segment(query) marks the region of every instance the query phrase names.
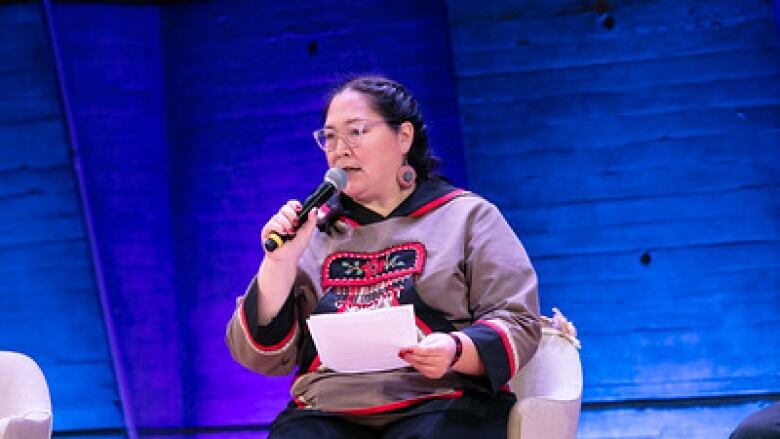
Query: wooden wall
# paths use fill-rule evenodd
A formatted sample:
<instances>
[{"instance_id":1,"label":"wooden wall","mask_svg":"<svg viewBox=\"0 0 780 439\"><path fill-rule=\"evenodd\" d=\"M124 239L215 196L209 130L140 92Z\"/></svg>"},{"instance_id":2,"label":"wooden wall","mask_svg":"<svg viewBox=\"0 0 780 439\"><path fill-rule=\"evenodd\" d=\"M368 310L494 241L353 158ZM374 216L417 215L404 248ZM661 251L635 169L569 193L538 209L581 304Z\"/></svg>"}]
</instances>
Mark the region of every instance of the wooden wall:
<instances>
[{"instance_id":1,"label":"wooden wall","mask_svg":"<svg viewBox=\"0 0 780 439\"><path fill-rule=\"evenodd\" d=\"M121 428L123 424L120 404L105 332L98 290L96 286L80 198L58 97L58 84L43 18L39 4L0 4L0 278L0 349L25 353L37 361L47 377L52 397L55 429L62 431L84 428L95 429Z\"/></svg>"},{"instance_id":2,"label":"wooden wall","mask_svg":"<svg viewBox=\"0 0 780 439\"><path fill-rule=\"evenodd\" d=\"M184 317L178 312L173 261L169 160L161 39L160 6L154 5L66 3L56 5L53 11L70 100L81 168L83 173L107 297L110 303L120 365L126 379L127 397L124 402L135 423L142 427L168 427L181 425L181 369L178 320Z\"/></svg>"},{"instance_id":3,"label":"wooden wall","mask_svg":"<svg viewBox=\"0 0 780 439\"><path fill-rule=\"evenodd\" d=\"M523 2L498 1L474 9L472 1L448 1L469 184L498 204L525 243L539 272L543 309L560 305L579 326L582 337L586 403L715 398L707 403L735 395L774 399L780 390L780 191L780 62L777 34L770 4L762 0L691 2L660 1L594 2L573 1ZM663 425L647 432L654 438ZM735 412L729 423L745 414Z\"/></svg>"},{"instance_id":4,"label":"wooden wall","mask_svg":"<svg viewBox=\"0 0 780 439\"><path fill-rule=\"evenodd\" d=\"M233 364L222 342L225 321L261 257L255 237L263 220L290 196L304 196L320 179L325 166L309 134L318 124L323 95L339 75L356 72L383 72L407 84L419 96L447 176L497 203L526 245L540 275L542 306L560 306L581 328L585 382L581 437L724 437L743 416L780 396L780 270L780 63L777 27L768 1L524 1L348 2L338 0L292 4L244 1L156 4L63 2L54 8L95 235L129 397L124 401L144 436L245 437L260 435L287 399L287 379L262 378ZM0 288L0 348L26 351L41 362L53 388L57 434L121 434L124 426L103 325L79 193L58 100L58 84L38 5L0 5L0 262L7 281Z\"/></svg>"}]
</instances>

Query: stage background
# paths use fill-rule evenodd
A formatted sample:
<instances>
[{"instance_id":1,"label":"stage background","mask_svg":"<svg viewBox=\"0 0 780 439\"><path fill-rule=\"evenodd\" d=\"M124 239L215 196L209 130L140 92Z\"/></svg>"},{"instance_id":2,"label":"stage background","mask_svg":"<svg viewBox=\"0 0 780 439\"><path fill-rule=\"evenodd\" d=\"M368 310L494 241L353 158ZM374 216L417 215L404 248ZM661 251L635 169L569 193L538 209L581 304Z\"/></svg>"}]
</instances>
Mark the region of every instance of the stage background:
<instances>
[{"instance_id":1,"label":"stage background","mask_svg":"<svg viewBox=\"0 0 780 439\"><path fill-rule=\"evenodd\" d=\"M263 437L271 420L287 401L289 378L266 378L244 370L232 361L224 344L224 326L261 258L257 236L264 221L289 197L304 197L320 180L327 166L309 133L321 124L321 110L327 90L346 73L378 72L398 79L418 95L444 175L497 204L526 246L539 274L543 312L560 306L580 328L585 383L581 438L724 437L747 414L780 397L780 58L776 1L575 1L517 2L341 0L284 5L263 1L6 3L0 6L0 267L0 349L22 351L39 361L49 381L55 412L55 437Z\"/></svg>"}]
</instances>

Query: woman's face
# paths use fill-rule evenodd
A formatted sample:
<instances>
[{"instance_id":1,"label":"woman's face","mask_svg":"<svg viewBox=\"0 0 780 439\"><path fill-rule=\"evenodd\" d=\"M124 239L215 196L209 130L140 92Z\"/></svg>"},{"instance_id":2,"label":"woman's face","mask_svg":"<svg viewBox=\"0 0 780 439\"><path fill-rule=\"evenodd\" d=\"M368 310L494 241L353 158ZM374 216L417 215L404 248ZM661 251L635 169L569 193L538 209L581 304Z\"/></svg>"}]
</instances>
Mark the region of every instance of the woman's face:
<instances>
[{"instance_id":1,"label":"woman's face","mask_svg":"<svg viewBox=\"0 0 780 439\"><path fill-rule=\"evenodd\" d=\"M336 131L337 139L334 149L326 152L327 160L330 167L338 167L344 169L348 176L348 183L343 192L355 200L365 205L396 195L400 191L396 178L397 171L402 164L404 156L410 148L413 136L413 126L407 122L401 125L396 132L384 122L382 117L372 109L367 97L361 93L351 90L346 90L334 96L330 104L326 118L325 127ZM350 138L350 133L354 133L362 127L366 127L355 146L350 147L339 137Z\"/></svg>"}]
</instances>

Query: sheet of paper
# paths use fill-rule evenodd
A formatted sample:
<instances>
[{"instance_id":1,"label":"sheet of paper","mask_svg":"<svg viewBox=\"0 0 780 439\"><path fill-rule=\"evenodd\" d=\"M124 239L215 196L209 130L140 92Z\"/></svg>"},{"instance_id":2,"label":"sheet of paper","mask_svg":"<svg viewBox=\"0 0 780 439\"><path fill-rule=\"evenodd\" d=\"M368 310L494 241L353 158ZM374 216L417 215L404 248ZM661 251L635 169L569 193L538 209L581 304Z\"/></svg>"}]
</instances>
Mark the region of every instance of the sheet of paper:
<instances>
[{"instance_id":1,"label":"sheet of paper","mask_svg":"<svg viewBox=\"0 0 780 439\"><path fill-rule=\"evenodd\" d=\"M415 345L417 341L413 309L412 304L366 311L331 314L313 315L307 321L313 339L318 351L322 364L336 371L343 372L364 372L385 370L407 366L409 365L398 357L398 353L401 348Z\"/></svg>"}]
</instances>

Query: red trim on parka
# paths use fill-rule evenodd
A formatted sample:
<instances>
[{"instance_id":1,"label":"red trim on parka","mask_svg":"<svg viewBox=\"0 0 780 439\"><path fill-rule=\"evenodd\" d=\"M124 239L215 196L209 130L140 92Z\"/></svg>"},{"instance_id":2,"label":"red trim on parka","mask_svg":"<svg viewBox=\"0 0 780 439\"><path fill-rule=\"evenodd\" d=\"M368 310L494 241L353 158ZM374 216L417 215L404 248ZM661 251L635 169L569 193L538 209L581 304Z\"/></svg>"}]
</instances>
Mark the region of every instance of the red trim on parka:
<instances>
[{"instance_id":1,"label":"red trim on parka","mask_svg":"<svg viewBox=\"0 0 780 439\"><path fill-rule=\"evenodd\" d=\"M507 335L502 328L495 324L484 320L479 320L475 323L481 324L490 328L499 334L503 344L508 359L510 370L509 368L510 373L509 374L510 378L514 377L516 365L514 359L514 353Z\"/></svg>"},{"instance_id":2,"label":"red trim on parka","mask_svg":"<svg viewBox=\"0 0 780 439\"><path fill-rule=\"evenodd\" d=\"M245 335L252 345L254 347L258 350L265 352L270 352L277 351L284 347L291 339L295 335L296 329L296 324L294 323L286 336L279 342L273 345L264 345L256 341L249 330L249 327L247 323L245 310L244 307L244 301L242 301L239 309L242 325Z\"/></svg>"},{"instance_id":3,"label":"red trim on parka","mask_svg":"<svg viewBox=\"0 0 780 439\"><path fill-rule=\"evenodd\" d=\"M433 332L430 328L420 317L415 314L415 318L416 324L418 327L423 333L425 336L432 334Z\"/></svg>"},{"instance_id":4,"label":"red trim on parka","mask_svg":"<svg viewBox=\"0 0 780 439\"><path fill-rule=\"evenodd\" d=\"M413 211L409 216L415 218L422 216L427 213L435 209L448 202L459 195L465 192L463 189L456 189L444 195L427 203Z\"/></svg>"},{"instance_id":5,"label":"red trim on parka","mask_svg":"<svg viewBox=\"0 0 780 439\"><path fill-rule=\"evenodd\" d=\"M468 192L459 188L428 202L416 209L408 215L409 217L416 218L420 217L433 210L445 204L458 196ZM360 227L360 223L346 216L342 216L338 219L344 222L354 228ZM326 213L331 209L324 205L321 209Z\"/></svg>"},{"instance_id":6,"label":"red trim on parka","mask_svg":"<svg viewBox=\"0 0 780 439\"><path fill-rule=\"evenodd\" d=\"M463 390L456 390L450 393L427 395L419 397L376 406L361 408L334 410L330 410L326 412L360 416L377 414L405 408L427 401L435 399L455 399L463 396ZM297 398L293 398L294 403L300 408L305 407L305 404Z\"/></svg>"},{"instance_id":7,"label":"red trim on parka","mask_svg":"<svg viewBox=\"0 0 780 439\"><path fill-rule=\"evenodd\" d=\"M434 399L455 399L463 396L463 390L456 390L450 393L427 395L407 400L399 401L382 405L364 408L347 409L341 410L335 410L332 412L353 415L370 415L404 408L426 401Z\"/></svg>"}]
</instances>

